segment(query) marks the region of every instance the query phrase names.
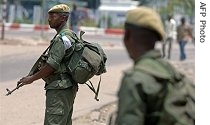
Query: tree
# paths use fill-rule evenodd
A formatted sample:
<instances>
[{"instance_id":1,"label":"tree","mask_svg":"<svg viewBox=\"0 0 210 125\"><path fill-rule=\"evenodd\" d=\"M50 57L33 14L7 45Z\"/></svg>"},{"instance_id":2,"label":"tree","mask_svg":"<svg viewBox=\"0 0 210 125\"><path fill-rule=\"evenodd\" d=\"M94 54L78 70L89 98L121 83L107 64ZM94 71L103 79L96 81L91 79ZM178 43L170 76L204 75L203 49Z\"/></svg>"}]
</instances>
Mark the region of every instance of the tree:
<instances>
[{"instance_id":1,"label":"tree","mask_svg":"<svg viewBox=\"0 0 210 125\"><path fill-rule=\"evenodd\" d=\"M189 16L190 17L194 17L195 7L195 0L168 0L168 2L167 6L165 6L161 8L160 9L160 13L162 14L166 14L171 13L171 14L175 12L176 10L176 12L185 14ZM184 12L181 12L182 11Z\"/></svg>"},{"instance_id":2,"label":"tree","mask_svg":"<svg viewBox=\"0 0 210 125\"><path fill-rule=\"evenodd\" d=\"M84 1L88 3L86 7L89 8L94 9L94 10L98 8L100 4L100 0L81 0L79 1Z\"/></svg>"},{"instance_id":3,"label":"tree","mask_svg":"<svg viewBox=\"0 0 210 125\"><path fill-rule=\"evenodd\" d=\"M189 15L191 18L194 14L195 10L195 0L136 0L134 1L139 1L140 3L140 5L144 5L155 4L158 2L167 3L167 5L165 6L163 6L159 8L159 12L164 15L168 14L169 13L174 13L174 12L176 8L180 8L180 10L183 10L185 14Z\"/></svg>"},{"instance_id":4,"label":"tree","mask_svg":"<svg viewBox=\"0 0 210 125\"><path fill-rule=\"evenodd\" d=\"M142 5L147 5L152 1L150 0L133 0L135 1L139 1L139 4Z\"/></svg>"}]
</instances>

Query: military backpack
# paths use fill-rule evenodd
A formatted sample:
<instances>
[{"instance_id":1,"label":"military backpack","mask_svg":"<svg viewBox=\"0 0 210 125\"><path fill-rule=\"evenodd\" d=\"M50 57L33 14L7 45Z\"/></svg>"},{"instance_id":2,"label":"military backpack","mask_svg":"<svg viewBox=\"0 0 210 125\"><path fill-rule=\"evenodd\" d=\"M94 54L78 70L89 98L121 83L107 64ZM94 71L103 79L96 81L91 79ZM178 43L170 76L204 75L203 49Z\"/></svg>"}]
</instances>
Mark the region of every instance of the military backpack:
<instances>
[{"instance_id":1,"label":"military backpack","mask_svg":"<svg viewBox=\"0 0 210 125\"><path fill-rule=\"evenodd\" d=\"M80 33L80 38L78 38L76 34L73 31L67 30L58 35L60 35L62 39L62 35L63 36L67 36L71 41L72 43L73 41L72 46L70 49L73 49L73 51L69 50L69 54L67 49L67 52L68 54L64 59L66 63L67 69L74 81L80 84L86 84L95 94L95 98L98 102L98 98L97 98L101 81L101 76L100 78L97 89L95 89L91 81L90 80L93 76L98 75L100 75L106 72L106 67L105 62L106 64L107 57L104 51L101 46L97 43L88 42L84 40L83 41L82 35L86 32L82 31ZM90 84L86 83L89 82Z\"/></svg>"},{"instance_id":2,"label":"military backpack","mask_svg":"<svg viewBox=\"0 0 210 125\"><path fill-rule=\"evenodd\" d=\"M161 92L158 94L157 98L162 101L161 107L159 107L155 110L150 112L147 118L150 119L155 119L157 120L156 125L194 125L195 123L195 87L193 82L182 73L174 68L173 66L166 61L165 61L161 59L149 59L145 58L141 63L139 67L138 67L140 71L144 72L150 75L156 79L158 83L162 84L163 88ZM156 68L159 67L159 69ZM157 71L159 72L154 72Z\"/></svg>"}]
</instances>

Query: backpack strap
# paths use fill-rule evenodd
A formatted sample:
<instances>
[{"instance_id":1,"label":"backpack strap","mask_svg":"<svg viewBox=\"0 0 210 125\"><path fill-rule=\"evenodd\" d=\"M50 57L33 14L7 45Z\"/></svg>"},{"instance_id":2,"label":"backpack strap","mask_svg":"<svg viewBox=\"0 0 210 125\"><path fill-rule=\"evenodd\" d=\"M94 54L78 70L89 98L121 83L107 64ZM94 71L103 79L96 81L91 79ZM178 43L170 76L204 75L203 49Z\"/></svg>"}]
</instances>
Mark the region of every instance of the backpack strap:
<instances>
[{"instance_id":1,"label":"backpack strap","mask_svg":"<svg viewBox=\"0 0 210 125\"><path fill-rule=\"evenodd\" d=\"M97 90L95 89L91 81L89 79L90 86L88 83L84 83L95 93L95 98L93 98L97 101L99 101L98 97L100 86L101 80L101 76L100 74L100 78L98 83Z\"/></svg>"},{"instance_id":2,"label":"backpack strap","mask_svg":"<svg viewBox=\"0 0 210 125\"><path fill-rule=\"evenodd\" d=\"M76 42L83 42L84 40L83 41L82 36L85 32L84 31L80 31L80 38L78 38L75 32L71 31L68 29L64 29L60 34L61 36L65 35L69 35L71 38L72 39Z\"/></svg>"},{"instance_id":3,"label":"backpack strap","mask_svg":"<svg viewBox=\"0 0 210 125\"><path fill-rule=\"evenodd\" d=\"M34 64L30 70L28 74L28 76L33 75L37 70L37 68L41 60L44 60L45 56L44 58L45 55L52 46L54 43L55 42L51 42L50 44L41 55Z\"/></svg>"},{"instance_id":4,"label":"backpack strap","mask_svg":"<svg viewBox=\"0 0 210 125\"><path fill-rule=\"evenodd\" d=\"M50 48L51 48L54 43L54 42L53 40L50 44L42 54L43 55L45 55ZM56 38L57 35L55 35L53 39Z\"/></svg>"},{"instance_id":5,"label":"backpack strap","mask_svg":"<svg viewBox=\"0 0 210 125\"><path fill-rule=\"evenodd\" d=\"M68 29L64 29L58 34L59 38L61 38L63 41L62 37L65 36L67 36L68 40L69 38L71 42L77 42L76 36L77 37L75 33L72 31Z\"/></svg>"}]
</instances>

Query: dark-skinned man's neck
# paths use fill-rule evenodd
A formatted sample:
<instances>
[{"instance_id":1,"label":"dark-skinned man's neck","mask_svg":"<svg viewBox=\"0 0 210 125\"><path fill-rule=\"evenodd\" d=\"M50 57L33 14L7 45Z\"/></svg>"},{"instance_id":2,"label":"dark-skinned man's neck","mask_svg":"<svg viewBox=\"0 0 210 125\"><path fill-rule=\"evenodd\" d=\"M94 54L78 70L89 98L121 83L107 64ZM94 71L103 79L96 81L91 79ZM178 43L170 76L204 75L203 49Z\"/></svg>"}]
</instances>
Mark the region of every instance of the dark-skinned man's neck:
<instances>
[{"instance_id":1,"label":"dark-skinned man's neck","mask_svg":"<svg viewBox=\"0 0 210 125\"><path fill-rule=\"evenodd\" d=\"M137 48L133 49L133 55L132 60L133 58L134 62L137 60L146 53L154 49L154 47L135 47ZM136 46L137 46L137 45L136 44Z\"/></svg>"},{"instance_id":2,"label":"dark-skinned man's neck","mask_svg":"<svg viewBox=\"0 0 210 125\"><path fill-rule=\"evenodd\" d=\"M61 30L66 24L66 22L63 22L59 27L55 29L58 34Z\"/></svg>"}]
</instances>

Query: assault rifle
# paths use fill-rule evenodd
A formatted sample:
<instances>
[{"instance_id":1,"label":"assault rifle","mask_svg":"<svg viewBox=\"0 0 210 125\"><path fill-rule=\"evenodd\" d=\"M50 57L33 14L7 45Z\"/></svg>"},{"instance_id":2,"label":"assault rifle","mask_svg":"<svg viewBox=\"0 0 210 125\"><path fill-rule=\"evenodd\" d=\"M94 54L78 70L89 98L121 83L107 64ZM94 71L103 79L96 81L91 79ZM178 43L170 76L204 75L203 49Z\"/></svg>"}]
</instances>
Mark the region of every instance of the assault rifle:
<instances>
[{"instance_id":1,"label":"assault rifle","mask_svg":"<svg viewBox=\"0 0 210 125\"><path fill-rule=\"evenodd\" d=\"M35 63L31 69L28 75L26 76L30 76L34 74L39 71L45 62L46 62L47 58L46 53L51 46L53 44L51 43L49 47L48 45L48 47L42 54ZM11 94L18 89L23 86L19 80L17 83L16 89L15 87L13 90L8 90L10 89L6 88L7 93L6 96L10 95Z\"/></svg>"}]
</instances>

